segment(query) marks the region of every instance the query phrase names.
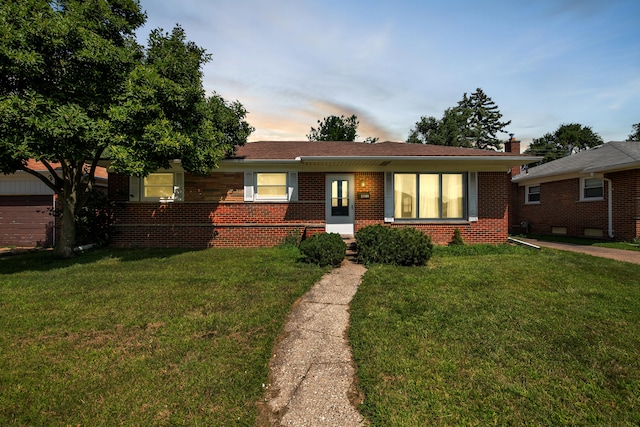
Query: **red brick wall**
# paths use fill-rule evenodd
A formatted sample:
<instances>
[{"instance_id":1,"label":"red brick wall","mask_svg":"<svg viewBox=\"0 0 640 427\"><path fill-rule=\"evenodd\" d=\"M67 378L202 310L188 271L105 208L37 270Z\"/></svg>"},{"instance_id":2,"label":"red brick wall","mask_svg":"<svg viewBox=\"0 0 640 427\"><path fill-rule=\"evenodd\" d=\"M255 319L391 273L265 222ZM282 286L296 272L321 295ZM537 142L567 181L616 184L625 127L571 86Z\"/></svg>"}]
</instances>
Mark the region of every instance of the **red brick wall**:
<instances>
[{"instance_id":1,"label":"red brick wall","mask_svg":"<svg viewBox=\"0 0 640 427\"><path fill-rule=\"evenodd\" d=\"M540 204L528 205L524 203L525 186L517 187L517 195L513 202L518 214L511 222L512 226L512 232L520 232L518 225L523 221L530 223L530 232L537 234L552 234L552 227L566 227L568 236L583 237L585 228L602 229L604 238L608 238L608 182L605 180L604 201L580 201L580 178L565 180L541 184ZM628 241L637 236L640 229L640 170L633 170L614 173L605 175L605 178L611 179L613 192L612 205L614 239Z\"/></svg>"},{"instance_id":2,"label":"red brick wall","mask_svg":"<svg viewBox=\"0 0 640 427\"><path fill-rule=\"evenodd\" d=\"M503 173L478 173L479 221L470 223L466 221L448 222L443 221L439 223L432 221L428 223L410 222L396 222L390 226L395 227L410 226L422 230L431 237L433 242L439 244L446 244L450 242L456 228L460 229L463 238L468 244L479 243L488 243L497 244L506 242L508 234L507 210L508 204L508 176ZM384 216L384 173L355 173L356 193L362 190L370 193L370 199L356 199L355 206L355 227L356 231L368 225L381 223ZM365 187L360 187L363 178L365 182Z\"/></svg>"},{"instance_id":3,"label":"red brick wall","mask_svg":"<svg viewBox=\"0 0 640 427\"><path fill-rule=\"evenodd\" d=\"M120 202L116 208L116 231L113 242L114 246L135 247L154 247L273 246L283 241L289 233L310 235L324 230L325 214L325 174L301 172L298 176L298 201L290 203L246 203L242 202L243 174L214 173L209 177L196 177L185 173L185 201L173 203L154 203L128 202L128 180L126 176L111 174L109 181L109 188L112 199ZM415 227L430 235L435 243L445 244L450 241L456 228L460 229L464 240L468 243L502 243L506 241L508 224L507 218L508 176L504 173L478 173L479 196L479 221L471 223L465 221L433 223L394 223L393 227L408 226ZM384 173L362 172L354 174L356 192L369 192L370 199L355 199L355 227L356 231L368 225L382 223L384 216Z\"/></svg>"},{"instance_id":4,"label":"red brick wall","mask_svg":"<svg viewBox=\"0 0 640 427\"><path fill-rule=\"evenodd\" d=\"M505 243L508 236L508 209L509 187L509 176L501 172L480 172L478 176L478 207L479 221L473 222L461 221L457 223L451 222L420 224L410 224L410 226L423 230L429 235L435 244L448 244L452 239L454 230L458 228L465 243L470 244L482 243L497 244ZM395 223L393 227L404 226L400 223Z\"/></svg>"},{"instance_id":5,"label":"red brick wall","mask_svg":"<svg viewBox=\"0 0 640 427\"><path fill-rule=\"evenodd\" d=\"M629 241L640 236L640 169L633 170L606 174L605 178L611 179L613 196L612 201L614 240Z\"/></svg>"}]
</instances>

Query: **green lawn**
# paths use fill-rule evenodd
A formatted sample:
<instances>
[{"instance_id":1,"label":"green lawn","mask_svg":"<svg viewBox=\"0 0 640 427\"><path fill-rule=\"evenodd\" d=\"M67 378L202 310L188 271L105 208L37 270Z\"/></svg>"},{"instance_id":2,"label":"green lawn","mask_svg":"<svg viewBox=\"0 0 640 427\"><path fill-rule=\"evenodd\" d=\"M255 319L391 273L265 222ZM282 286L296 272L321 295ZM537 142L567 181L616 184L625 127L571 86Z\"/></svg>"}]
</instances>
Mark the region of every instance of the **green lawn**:
<instances>
[{"instance_id":1,"label":"green lawn","mask_svg":"<svg viewBox=\"0 0 640 427\"><path fill-rule=\"evenodd\" d=\"M369 269L352 303L350 338L365 400L360 409L374 426L529 425L597 425L636 426L640 424L640 266L573 253L505 246L487 249L482 247L438 248L427 266L422 268L375 266Z\"/></svg>"},{"instance_id":2,"label":"green lawn","mask_svg":"<svg viewBox=\"0 0 640 427\"><path fill-rule=\"evenodd\" d=\"M316 282L326 270L296 262L297 250L273 249L249 250L210 249L199 251L156 250L119 251L101 250L88 253L72 261L55 260L48 252L0 258L0 425L93 426L187 425L192 426L254 425L257 414L256 403L262 395L272 346L294 301Z\"/></svg>"}]
</instances>

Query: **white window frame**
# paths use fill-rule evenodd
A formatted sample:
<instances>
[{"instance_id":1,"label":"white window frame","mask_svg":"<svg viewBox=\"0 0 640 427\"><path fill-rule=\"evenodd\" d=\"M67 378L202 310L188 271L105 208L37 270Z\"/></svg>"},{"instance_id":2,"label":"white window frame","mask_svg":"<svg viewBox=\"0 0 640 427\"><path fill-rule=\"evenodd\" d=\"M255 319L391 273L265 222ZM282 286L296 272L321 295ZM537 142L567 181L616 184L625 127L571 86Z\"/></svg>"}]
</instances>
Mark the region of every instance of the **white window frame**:
<instances>
[{"instance_id":1,"label":"white window frame","mask_svg":"<svg viewBox=\"0 0 640 427\"><path fill-rule=\"evenodd\" d=\"M138 202L168 202L183 201L184 191L184 172L177 172L162 170L160 170L148 175L153 175L154 173L165 174L171 173L173 176L173 193L171 197L144 197L144 177L138 177L132 176L129 180L129 200Z\"/></svg>"},{"instance_id":2,"label":"white window frame","mask_svg":"<svg viewBox=\"0 0 640 427\"><path fill-rule=\"evenodd\" d=\"M529 185L525 187L525 204L540 204L541 191L541 187L540 183L535 185ZM537 194L538 196L538 200L531 200L530 197L533 194ZM538 187L538 191L537 193L531 193L530 189Z\"/></svg>"},{"instance_id":3,"label":"white window frame","mask_svg":"<svg viewBox=\"0 0 640 427\"><path fill-rule=\"evenodd\" d=\"M267 171L244 172L244 202L284 202L297 201L298 172ZM257 189L257 176L262 173L277 173L286 174L286 184L287 190L285 196L275 197L259 197Z\"/></svg>"},{"instance_id":4,"label":"white window frame","mask_svg":"<svg viewBox=\"0 0 640 427\"><path fill-rule=\"evenodd\" d=\"M604 200L605 186L603 178L597 177L584 177L580 179L580 201L600 201ZM586 185L588 180L599 180L601 184L602 192L602 196L591 197L587 197L585 194L587 187ZM597 187L590 187L593 188L599 188Z\"/></svg>"}]
</instances>

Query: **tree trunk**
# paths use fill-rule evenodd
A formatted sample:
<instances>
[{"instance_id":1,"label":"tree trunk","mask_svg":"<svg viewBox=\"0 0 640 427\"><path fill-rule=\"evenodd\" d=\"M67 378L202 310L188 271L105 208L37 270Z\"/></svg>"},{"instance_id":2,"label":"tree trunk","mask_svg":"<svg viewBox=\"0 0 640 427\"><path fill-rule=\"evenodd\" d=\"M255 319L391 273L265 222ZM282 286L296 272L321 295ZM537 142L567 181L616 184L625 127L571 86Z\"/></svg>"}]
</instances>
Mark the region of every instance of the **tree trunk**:
<instances>
[{"instance_id":1,"label":"tree trunk","mask_svg":"<svg viewBox=\"0 0 640 427\"><path fill-rule=\"evenodd\" d=\"M75 244L75 237L76 232L75 227L75 211L76 205L75 194L69 194L66 190L65 193L60 199L62 204L62 213L60 219L61 222L60 237L55 246L54 252L58 257L65 258L71 258L73 254L73 248Z\"/></svg>"}]
</instances>

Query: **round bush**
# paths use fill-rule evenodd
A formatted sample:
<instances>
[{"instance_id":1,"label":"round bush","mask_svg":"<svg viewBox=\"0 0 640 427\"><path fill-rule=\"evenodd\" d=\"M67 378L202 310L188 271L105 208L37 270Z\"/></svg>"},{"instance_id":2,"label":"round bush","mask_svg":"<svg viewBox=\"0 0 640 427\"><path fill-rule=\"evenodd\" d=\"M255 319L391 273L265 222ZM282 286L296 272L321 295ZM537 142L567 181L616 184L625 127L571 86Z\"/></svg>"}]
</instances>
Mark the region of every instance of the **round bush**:
<instances>
[{"instance_id":1,"label":"round bush","mask_svg":"<svg viewBox=\"0 0 640 427\"><path fill-rule=\"evenodd\" d=\"M305 262L325 266L329 265L333 266L337 266L344 260L346 252L346 245L341 236L336 233L321 233L313 236L309 239L301 242L299 247L304 257Z\"/></svg>"},{"instance_id":2,"label":"round bush","mask_svg":"<svg viewBox=\"0 0 640 427\"><path fill-rule=\"evenodd\" d=\"M372 225L358 231L355 236L357 241L358 253L357 259L359 263L369 264L376 263L398 265L402 266L425 265L432 253L433 247L430 237L418 230L410 227L398 228L387 227L380 225Z\"/></svg>"}]
</instances>

